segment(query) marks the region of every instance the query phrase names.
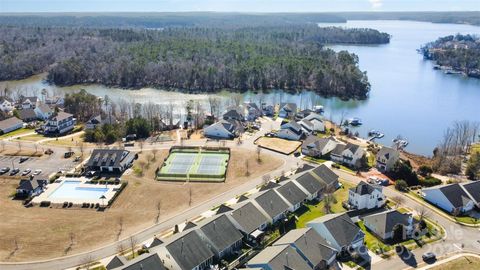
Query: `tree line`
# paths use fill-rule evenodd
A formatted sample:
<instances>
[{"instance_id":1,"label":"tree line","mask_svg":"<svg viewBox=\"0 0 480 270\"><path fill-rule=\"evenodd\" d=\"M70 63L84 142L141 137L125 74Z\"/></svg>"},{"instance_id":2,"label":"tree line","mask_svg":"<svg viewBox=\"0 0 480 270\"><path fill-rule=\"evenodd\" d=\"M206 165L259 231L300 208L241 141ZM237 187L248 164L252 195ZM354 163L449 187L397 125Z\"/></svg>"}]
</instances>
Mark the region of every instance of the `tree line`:
<instances>
[{"instance_id":1,"label":"tree line","mask_svg":"<svg viewBox=\"0 0 480 270\"><path fill-rule=\"evenodd\" d=\"M226 89L241 91L251 90L282 89L293 91L304 89L312 90L326 96L336 96L346 99L353 98L366 99L370 87L366 73L361 71L358 66L358 57L345 51L337 52L325 48L322 44L337 43L375 44L389 42L390 35L371 29L346 29L333 27L321 28L314 25L286 25L282 26L245 27L232 29L214 28L166 28L161 30L127 29L42 28L36 27L0 27L0 80L20 79L42 72L48 71L48 81L60 85L70 85L82 83L95 83L126 88L138 88L148 86L194 92L211 92Z\"/></svg>"}]
</instances>

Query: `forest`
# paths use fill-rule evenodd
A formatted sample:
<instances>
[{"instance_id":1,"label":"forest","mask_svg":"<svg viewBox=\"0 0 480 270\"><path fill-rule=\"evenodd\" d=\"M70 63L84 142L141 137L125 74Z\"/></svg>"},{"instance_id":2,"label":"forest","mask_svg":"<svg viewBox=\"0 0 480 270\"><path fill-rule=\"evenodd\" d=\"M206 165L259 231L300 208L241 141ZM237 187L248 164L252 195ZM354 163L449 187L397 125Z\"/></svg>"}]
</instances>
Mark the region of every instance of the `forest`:
<instances>
[{"instance_id":1,"label":"forest","mask_svg":"<svg viewBox=\"0 0 480 270\"><path fill-rule=\"evenodd\" d=\"M420 50L424 57L426 59L435 61L439 68L448 70L450 69L461 72L466 75L472 77L480 78L480 38L472 35L464 35L459 34L455 35L452 35L440 38L423 46Z\"/></svg>"},{"instance_id":2,"label":"forest","mask_svg":"<svg viewBox=\"0 0 480 270\"><path fill-rule=\"evenodd\" d=\"M59 85L70 85L82 83L95 83L126 88L139 88L147 86L192 92L210 92L226 89L241 91L251 90L282 89L293 91L308 89L326 96L335 96L345 99L366 99L370 86L366 74L358 68L358 57L345 51L338 52L325 48L325 44L339 43L372 44L389 43L390 35L371 29L347 29L334 27L320 28L315 25L283 25L230 28L198 27L174 27L157 30L137 29L34 27L0 27L0 80L20 79L43 72L48 72L47 81Z\"/></svg>"}]
</instances>

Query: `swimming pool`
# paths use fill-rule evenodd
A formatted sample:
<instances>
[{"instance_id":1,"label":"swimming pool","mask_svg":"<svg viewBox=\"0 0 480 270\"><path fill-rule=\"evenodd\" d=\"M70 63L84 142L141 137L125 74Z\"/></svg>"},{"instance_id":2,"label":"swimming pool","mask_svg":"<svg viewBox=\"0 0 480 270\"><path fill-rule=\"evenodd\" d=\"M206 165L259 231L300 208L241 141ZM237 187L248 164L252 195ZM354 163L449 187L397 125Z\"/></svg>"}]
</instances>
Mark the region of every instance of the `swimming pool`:
<instances>
[{"instance_id":1,"label":"swimming pool","mask_svg":"<svg viewBox=\"0 0 480 270\"><path fill-rule=\"evenodd\" d=\"M81 182L77 181L65 181L47 197L53 199L98 199L107 192L110 188L92 187L78 187Z\"/></svg>"}]
</instances>

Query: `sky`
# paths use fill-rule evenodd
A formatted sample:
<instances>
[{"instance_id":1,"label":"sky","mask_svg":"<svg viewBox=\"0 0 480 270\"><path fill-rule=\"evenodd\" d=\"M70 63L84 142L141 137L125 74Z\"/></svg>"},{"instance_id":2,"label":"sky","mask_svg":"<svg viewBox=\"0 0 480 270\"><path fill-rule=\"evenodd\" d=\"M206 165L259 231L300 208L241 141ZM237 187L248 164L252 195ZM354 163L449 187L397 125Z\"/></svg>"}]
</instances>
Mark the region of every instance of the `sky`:
<instances>
[{"instance_id":1,"label":"sky","mask_svg":"<svg viewBox=\"0 0 480 270\"><path fill-rule=\"evenodd\" d=\"M0 13L17 12L167 12L184 11L253 12L325 12L348 11L476 11L480 10L480 0L0 0Z\"/></svg>"}]
</instances>

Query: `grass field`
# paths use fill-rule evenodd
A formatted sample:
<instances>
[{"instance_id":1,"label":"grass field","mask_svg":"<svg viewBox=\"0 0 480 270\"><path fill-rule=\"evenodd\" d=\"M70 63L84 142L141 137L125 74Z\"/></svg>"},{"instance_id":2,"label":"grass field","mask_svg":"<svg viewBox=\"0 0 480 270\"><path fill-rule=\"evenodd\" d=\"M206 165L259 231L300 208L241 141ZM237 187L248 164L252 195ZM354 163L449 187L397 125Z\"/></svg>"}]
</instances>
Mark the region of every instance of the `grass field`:
<instances>
[{"instance_id":1,"label":"grass field","mask_svg":"<svg viewBox=\"0 0 480 270\"><path fill-rule=\"evenodd\" d=\"M308 209L304 209L304 213L299 216L295 226L298 228L304 228L308 222L314 219L325 215L325 205L323 200L316 204L306 204L301 207L305 207ZM334 196L336 201L331 207L331 211L334 213L346 212L342 205L342 202L348 199L348 190L355 185L345 182L340 182L343 184L341 188L334 192Z\"/></svg>"},{"instance_id":2,"label":"grass field","mask_svg":"<svg viewBox=\"0 0 480 270\"><path fill-rule=\"evenodd\" d=\"M12 200L9 196L15 189L18 183L18 179L0 178L0 261L28 261L45 259L73 254L95 249L117 240L117 237L128 238L131 234L154 224L158 215L157 204L161 203L160 221L167 220L190 207L201 204L210 199L247 182L260 177L282 165L282 160L262 152L262 163L256 163L256 152L243 149L233 149L231 153L226 181L222 183L183 183L161 182L154 180L156 168L162 165L164 159L168 154L168 150L158 150L154 152L145 150L139 155L139 159L135 161L134 166L143 168L142 177L131 173L123 176L129 183L113 204L111 208L104 212L99 212L82 209L55 209L35 207L25 208L20 201ZM248 176L245 175L245 163L247 159L252 173ZM74 238L74 243L69 252L66 252L71 242L71 234ZM15 249L15 238L19 248L10 256Z\"/></svg>"},{"instance_id":3,"label":"grass field","mask_svg":"<svg viewBox=\"0 0 480 270\"><path fill-rule=\"evenodd\" d=\"M429 268L429 270L452 270L456 269L467 270L475 270L480 269L480 258L471 256L463 256L448 262Z\"/></svg>"},{"instance_id":4,"label":"grass field","mask_svg":"<svg viewBox=\"0 0 480 270\"><path fill-rule=\"evenodd\" d=\"M0 139L8 138L17 136L28 133L33 132L34 132L34 129L21 128L14 131L1 135L0 134Z\"/></svg>"},{"instance_id":5,"label":"grass field","mask_svg":"<svg viewBox=\"0 0 480 270\"><path fill-rule=\"evenodd\" d=\"M298 141L292 141L279 138L269 137L260 137L256 142L257 145L264 148L288 155L293 153L296 149L301 146L302 143Z\"/></svg>"},{"instance_id":6,"label":"grass field","mask_svg":"<svg viewBox=\"0 0 480 270\"><path fill-rule=\"evenodd\" d=\"M25 141L36 142L44 139L47 138L40 134L32 134L30 135L23 136L17 139L21 141Z\"/></svg>"}]
</instances>

